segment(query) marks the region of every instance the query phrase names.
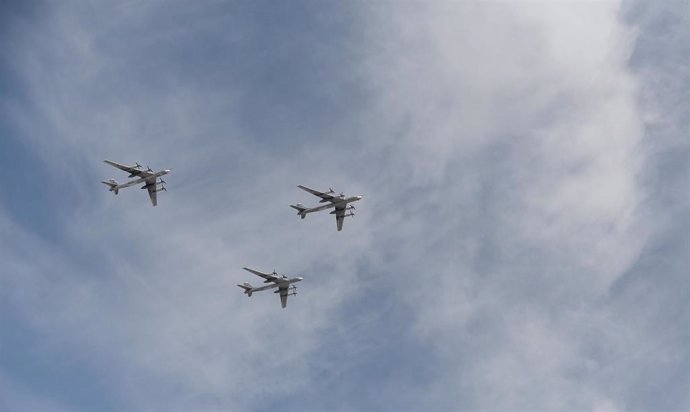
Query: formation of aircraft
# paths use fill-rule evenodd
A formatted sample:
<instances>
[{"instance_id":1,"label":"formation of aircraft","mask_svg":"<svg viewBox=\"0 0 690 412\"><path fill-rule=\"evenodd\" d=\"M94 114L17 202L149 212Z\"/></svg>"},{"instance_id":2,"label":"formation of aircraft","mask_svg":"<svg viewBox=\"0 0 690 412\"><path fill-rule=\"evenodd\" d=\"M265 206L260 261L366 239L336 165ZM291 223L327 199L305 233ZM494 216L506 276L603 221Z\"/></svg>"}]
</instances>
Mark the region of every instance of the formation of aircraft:
<instances>
[{"instance_id":1,"label":"formation of aircraft","mask_svg":"<svg viewBox=\"0 0 690 412\"><path fill-rule=\"evenodd\" d=\"M252 293L269 289L278 288L274 293L279 293L282 307L286 308L288 296L297 294L295 283L303 280L303 277L295 277L289 278L285 275L278 275L275 270L271 273L263 273L259 271L245 267L243 269L256 275L264 279L264 283L270 283L269 285L254 287L248 282L236 285L244 289L244 293L251 297Z\"/></svg>"},{"instance_id":2,"label":"formation of aircraft","mask_svg":"<svg viewBox=\"0 0 690 412\"><path fill-rule=\"evenodd\" d=\"M306 207L300 203L290 206L298 211L298 214L303 220L307 214L332 208L336 209L329 213L335 215L337 230L341 232L345 217L353 217L355 208L354 205L350 205L350 203L361 200L363 196L357 196L345 197L342 193L335 195L332 188L327 192L320 192L298 184L299 188L321 198L320 203L327 203L327 204L310 208Z\"/></svg>"},{"instance_id":3,"label":"formation of aircraft","mask_svg":"<svg viewBox=\"0 0 690 412\"><path fill-rule=\"evenodd\" d=\"M147 189L153 207L157 205L157 192L168 190L162 185L166 183L161 176L168 174L171 170L167 169L155 173L149 166L145 170L140 164L136 163L135 166L126 166L106 159L104 162L131 174L127 178L138 178L121 184L113 179L101 182L109 186L109 190L117 195L120 189L126 188L137 184L144 183L141 189Z\"/></svg>"},{"instance_id":4,"label":"formation of aircraft","mask_svg":"<svg viewBox=\"0 0 690 412\"><path fill-rule=\"evenodd\" d=\"M108 160L104 162L130 174L128 178L135 178L125 183L119 183L113 179L101 182L109 187L110 191L117 195L120 189L143 183L142 189L147 189L152 205L157 206L157 192L168 190L163 186L166 182L161 178L172 170L167 169L155 172L149 167L145 169L138 162L132 167ZM355 206L350 204L363 198L363 196L356 196L346 197L342 194L336 195L332 188L327 192L320 192L298 184L299 188L321 198L320 203L326 204L308 208L299 203L290 206L298 211L298 215L303 219L310 213L331 209L335 209L330 213L335 215L337 230L341 231L345 217L354 217ZM245 267L243 269L263 278L267 285L256 287L247 282L236 285L244 289L245 294L249 297L255 292L278 288L275 292L279 294L283 308L287 307L287 298L291 295L296 295L296 283L302 281L303 277L295 277L289 278L285 275L278 275L275 270L271 273L265 273Z\"/></svg>"}]
</instances>

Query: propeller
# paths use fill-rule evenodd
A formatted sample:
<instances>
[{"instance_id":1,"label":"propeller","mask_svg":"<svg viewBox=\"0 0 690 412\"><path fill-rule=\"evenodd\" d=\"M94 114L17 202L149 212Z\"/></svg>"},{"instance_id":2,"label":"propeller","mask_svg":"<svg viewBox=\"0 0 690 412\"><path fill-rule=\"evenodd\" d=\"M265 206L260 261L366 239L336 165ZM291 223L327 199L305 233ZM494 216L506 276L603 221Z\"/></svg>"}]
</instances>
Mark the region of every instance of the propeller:
<instances>
[{"instance_id":1,"label":"propeller","mask_svg":"<svg viewBox=\"0 0 690 412\"><path fill-rule=\"evenodd\" d=\"M160 177L160 182L158 183L163 184L167 184L167 182L166 182L161 178Z\"/></svg>"},{"instance_id":2,"label":"propeller","mask_svg":"<svg viewBox=\"0 0 690 412\"><path fill-rule=\"evenodd\" d=\"M141 166L138 162L135 162L135 168L142 168L142 164Z\"/></svg>"},{"instance_id":3,"label":"propeller","mask_svg":"<svg viewBox=\"0 0 690 412\"><path fill-rule=\"evenodd\" d=\"M335 192L334 191L333 189L329 187L329 192L327 192L331 194Z\"/></svg>"},{"instance_id":4,"label":"propeller","mask_svg":"<svg viewBox=\"0 0 690 412\"><path fill-rule=\"evenodd\" d=\"M147 165L147 171L152 172L154 171Z\"/></svg>"}]
</instances>

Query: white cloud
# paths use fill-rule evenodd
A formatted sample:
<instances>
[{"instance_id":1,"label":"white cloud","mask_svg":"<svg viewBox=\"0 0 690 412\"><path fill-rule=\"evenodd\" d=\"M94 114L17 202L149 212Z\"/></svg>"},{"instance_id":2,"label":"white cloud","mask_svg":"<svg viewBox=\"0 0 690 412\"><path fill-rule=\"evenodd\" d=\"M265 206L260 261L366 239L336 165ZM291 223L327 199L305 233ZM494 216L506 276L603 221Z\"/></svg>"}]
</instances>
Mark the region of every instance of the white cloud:
<instances>
[{"instance_id":1,"label":"white cloud","mask_svg":"<svg viewBox=\"0 0 690 412\"><path fill-rule=\"evenodd\" d=\"M642 134L636 80L626 65L636 33L619 21L619 3L550 4L478 3L411 4L394 9L374 7L369 17L373 29L367 73L377 97L375 136L395 154L391 163L405 170L381 177L377 187L386 187L386 179L398 182L384 196L403 189L406 195L394 198L424 205L401 208L385 221L403 257L394 267L405 268L397 293L400 299L418 308L416 328L423 338L440 351L447 369L434 394L449 405L466 405L479 409L585 409L614 402L587 368L587 346L604 331L606 314L589 309L635 261L649 228L641 219L640 208L645 195L637 181L643 159L638 147ZM595 330L585 338L579 336L585 327ZM592 325L572 320L585 316Z\"/></svg>"},{"instance_id":2,"label":"white cloud","mask_svg":"<svg viewBox=\"0 0 690 412\"><path fill-rule=\"evenodd\" d=\"M65 254L13 227L21 241L5 251L5 260L26 270L24 277L0 276L3 288L19 294L10 301L19 315L41 335L65 339L55 350L83 351L89 364L101 371L124 405L146 408L251 408L290 395L293 408L308 391L315 407L405 407L425 409L622 409L628 404L620 388L606 385L607 379L621 379L624 337L642 338L634 325L620 325L605 302L611 287L634 262L651 229L642 203L646 195L637 180L646 155L639 148L645 114L637 107L639 83L626 66L637 33L619 21L619 2L573 3L449 3L359 4L358 26L343 44L326 49L349 64L331 73L328 84L299 85L305 90L322 87L354 106L333 125L274 102L250 121L238 114L256 85L228 74L226 84L214 67L214 56L191 76L174 55L178 43L187 51L200 34L242 40L245 27L232 31L223 17L202 17L216 8L202 9L187 28L171 28L159 6L109 9L108 25L88 10L59 9L53 23L28 40L29 48L14 51L28 85L30 106L8 106L17 116L17 127L49 166L66 176L86 206L65 222ZM170 167L169 189L156 209L148 207L144 194L132 189L113 198L96 181L116 175L100 159L151 162L151 167ZM365 194L356 217L338 234L331 216L311 216L302 222L286 204L309 198L294 187L299 183ZM275 295L259 295L246 299L234 284L250 279L242 265L305 276L300 293L283 312ZM428 381L416 379L393 357L384 379L354 359L380 351L389 353L407 345L427 348L416 357L434 365ZM300 113L285 129L257 127L274 109L287 117ZM375 325L400 322L404 341L388 342ZM391 403L352 395L374 384ZM364 309L347 306L373 290L381 297ZM266 49L241 64L274 63ZM21 250L38 248L39 259L30 263ZM75 174L66 159L76 159L85 165ZM354 98L346 90L353 83L363 90ZM348 333L364 331L373 335L351 339ZM209 84L198 81L198 73L208 75ZM155 77L168 64L171 70Z\"/></svg>"}]
</instances>

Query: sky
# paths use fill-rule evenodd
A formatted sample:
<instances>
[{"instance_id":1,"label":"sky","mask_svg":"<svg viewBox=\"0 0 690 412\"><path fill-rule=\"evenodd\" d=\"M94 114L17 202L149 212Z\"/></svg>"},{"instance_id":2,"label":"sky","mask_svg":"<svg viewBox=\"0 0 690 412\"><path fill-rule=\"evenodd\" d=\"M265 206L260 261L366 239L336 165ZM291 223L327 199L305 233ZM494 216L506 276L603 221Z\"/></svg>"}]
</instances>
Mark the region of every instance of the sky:
<instances>
[{"instance_id":1,"label":"sky","mask_svg":"<svg viewBox=\"0 0 690 412\"><path fill-rule=\"evenodd\" d=\"M690 86L690 5L685 1L454 1L414 2L130 1L2 2L0 27L0 411L380 410L441 411L447 410L680 411L690 410L690 186L690 106L684 99ZM106 159L172 171L154 209L143 192L132 187L115 196L99 181L127 176L102 162ZM332 216L322 212L300 220L288 204L317 202L296 185L365 196L339 233ZM243 267L305 277L284 310L276 296L266 291L247 298L235 284L256 281Z\"/></svg>"}]
</instances>

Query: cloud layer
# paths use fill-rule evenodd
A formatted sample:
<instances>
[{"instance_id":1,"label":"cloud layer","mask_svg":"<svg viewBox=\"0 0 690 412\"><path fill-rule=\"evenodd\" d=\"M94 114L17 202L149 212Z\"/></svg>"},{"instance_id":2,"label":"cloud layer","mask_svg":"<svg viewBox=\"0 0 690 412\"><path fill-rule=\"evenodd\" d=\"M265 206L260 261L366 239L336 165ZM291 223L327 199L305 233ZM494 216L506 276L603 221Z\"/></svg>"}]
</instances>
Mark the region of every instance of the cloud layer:
<instances>
[{"instance_id":1,"label":"cloud layer","mask_svg":"<svg viewBox=\"0 0 690 412\"><path fill-rule=\"evenodd\" d=\"M10 409L292 409L547 410L685 409L690 401L680 388L687 382L687 334L668 330L688 316L668 316L686 305L687 236L672 223L687 216L687 162L672 153L688 149L679 133L683 110L664 115L673 100L658 85L676 79L673 62L650 58L657 20L672 10L612 2L561 4L472 3L336 4L308 2L285 5L242 3L69 5L28 11L13 9L7 30L12 41L3 55L4 76L14 85L1 107L15 164L8 180L24 182L0 193L1 302L0 404ZM174 169L157 208L149 208L145 194L132 188L113 197L97 181L120 175L100 162L104 158ZM287 204L312 201L296 184L366 195L340 234L331 216L314 214L300 221ZM305 276L286 311L270 293L245 298L234 284L251 280L242 265ZM653 393L662 388L671 395L665 401ZM654 287L660 270L668 285Z\"/></svg>"}]
</instances>

